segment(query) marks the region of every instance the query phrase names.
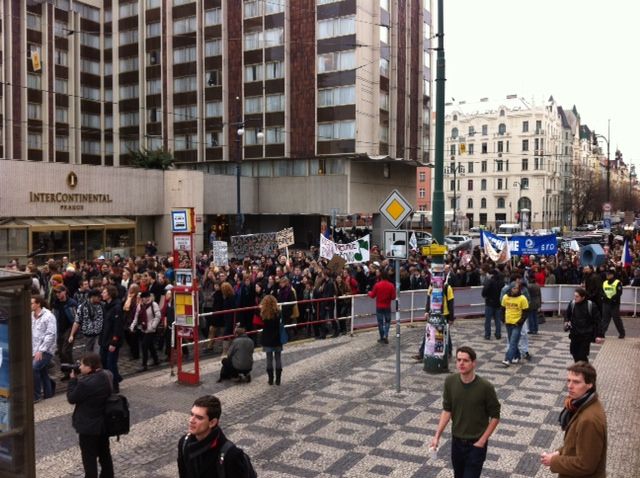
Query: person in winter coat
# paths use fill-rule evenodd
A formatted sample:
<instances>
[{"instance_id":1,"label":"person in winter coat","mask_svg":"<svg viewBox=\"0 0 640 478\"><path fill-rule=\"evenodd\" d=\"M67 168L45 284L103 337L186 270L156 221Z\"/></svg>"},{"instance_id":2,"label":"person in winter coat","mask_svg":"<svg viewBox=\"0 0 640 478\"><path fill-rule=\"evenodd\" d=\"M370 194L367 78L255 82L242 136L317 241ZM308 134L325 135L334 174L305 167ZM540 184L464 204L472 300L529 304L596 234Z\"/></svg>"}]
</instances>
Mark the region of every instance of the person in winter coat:
<instances>
[{"instance_id":1,"label":"person in winter coat","mask_svg":"<svg viewBox=\"0 0 640 478\"><path fill-rule=\"evenodd\" d=\"M227 357L222 358L221 362L222 366L220 372L218 383L224 380L238 377L242 374L247 382L251 382L251 372L253 365L254 342L251 338L247 336L246 331L242 326L237 326L235 332L236 336L229 349Z\"/></svg>"},{"instance_id":2,"label":"person in winter coat","mask_svg":"<svg viewBox=\"0 0 640 478\"><path fill-rule=\"evenodd\" d=\"M490 340L491 334L491 322L493 318L495 326L495 337L498 341L501 337L501 323L502 319L501 296L501 291L504 284L504 280L497 269L490 270L490 277L483 287L482 296L485 301L485 311L484 336L485 340Z\"/></svg>"},{"instance_id":3,"label":"person in winter coat","mask_svg":"<svg viewBox=\"0 0 640 478\"><path fill-rule=\"evenodd\" d=\"M85 477L92 478L114 478L114 472L109 441L104 422L106 400L112 392L112 377L111 372L103 370L99 355L93 352L84 354L80 361L80 377L72 370L67 392L67 401L75 406L72 418L72 425L78 434ZM102 470L98 476L98 461Z\"/></svg>"},{"instance_id":4,"label":"person in winter coat","mask_svg":"<svg viewBox=\"0 0 640 478\"><path fill-rule=\"evenodd\" d=\"M270 295L266 295L262 300L260 304L260 312L261 318L264 324L261 340L263 348L266 354L266 369L268 377L268 385L274 385L274 359L275 361L275 385L281 385L282 365L281 356L283 347L280 338L280 314L275 296Z\"/></svg>"},{"instance_id":5,"label":"person in winter coat","mask_svg":"<svg viewBox=\"0 0 640 478\"><path fill-rule=\"evenodd\" d=\"M612 318L617 331L619 339L624 339L626 335L624 325L620 316L620 303L622 292L622 282L616 278L616 270L612 268L607 271L606 279L602 284L602 309L603 333L605 336Z\"/></svg>"},{"instance_id":6,"label":"person in winter coat","mask_svg":"<svg viewBox=\"0 0 640 478\"><path fill-rule=\"evenodd\" d=\"M152 294L148 291L140 293L140 301L137 307L135 315L130 327L131 332L138 329L142 336L142 366L139 371L147 371L148 356L150 351L154 365L158 365L159 361L155 344L155 332L161 318L161 312L158 304L154 302Z\"/></svg>"},{"instance_id":7,"label":"person in winter coat","mask_svg":"<svg viewBox=\"0 0 640 478\"><path fill-rule=\"evenodd\" d=\"M558 474L559 478L570 478L574 477L589 478L606 478L607 434L607 422L603 406L596 392L597 372L591 364L580 361L568 367L567 387L568 395L565 401L565 406L560 415L559 420L561 427L564 432L564 445L556 451L548 453L542 453L541 460L543 465L549 467L551 472Z\"/></svg>"},{"instance_id":8,"label":"person in winter coat","mask_svg":"<svg viewBox=\"0 0 640 478\"><path fill-rule=\"evenodd\" d=\"M119 372L118 367L119 352L124 338L125 321L121 302L119 298L119 290L113 285L109 285L102 290L102 298L104 302L104 320L102 333L100 339L100 357L105 369L109 370L113 376L113 391L119 394L119 384L123 379Z\"/></svg>"},{"instance_id":9,"label":"person in winter coat","mask_svg":"<svg viewBox=\"0 0 640 478\"><path fill-rule=\"evenodd\" d=\"M396 300L396 288L389 280L386 271L382 270L380 273L379 280L368 293L368 297L375 299L376 303L376 315L380 339L379 337L378 343L388 344L388 336L391 323L391 301Z\"/></svg>"},{"instance_id":10,"label":"person in winter coat","mask_svg":"<svg viewBox=\"0 0 640 478\"><path fill-rule=\"evenodd\" d=\"M588 362L588 358L590 351L590 345L594 340L600 344L604 336L604 332L602 328L600 312L596 304L587 299L587 292L583 287L577 287L574 292L574 298L569 304L565 313L565 322L564 327L566 331L569 331L570 345L570 350L575 362L583 361Z\"/></svg>"}]
</instances>

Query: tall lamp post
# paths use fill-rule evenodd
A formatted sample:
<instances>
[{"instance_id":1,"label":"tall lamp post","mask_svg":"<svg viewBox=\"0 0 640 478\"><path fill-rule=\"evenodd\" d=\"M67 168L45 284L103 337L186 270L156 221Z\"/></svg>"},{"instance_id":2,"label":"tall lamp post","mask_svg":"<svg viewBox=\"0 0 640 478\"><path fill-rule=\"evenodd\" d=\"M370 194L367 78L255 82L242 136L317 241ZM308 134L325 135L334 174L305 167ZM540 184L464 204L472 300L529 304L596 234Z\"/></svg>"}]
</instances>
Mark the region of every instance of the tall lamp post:
<instances>
[{"instance_id":1,"label":"tall lamp post","mask_svg":"<svg viewBox=\"0 0 640 478\"><path fill-rule=\"evenodd\" d=\"M457 173L464 174L464 166L458 162L458 164L455 163L455 158L456 157L452 156L452 166L445 169L445 174L453 174L453 194L454 192L453 200L454 198L453 205L452 231L455 235L458 233L457 220L458 196L457 198Z\"/></svg>"},{"instance_id":2,"label":"tall lamp post","mask_svg":"<svg viewBox=\"0 0 640 478\"><path fill-rule=\"evenodd\" d=\"M241 120L235 123L232 123L232 126L237 127L236 134L236 200L237 204L236 221L236 235L242 235L244 223L241 206L241 177L242 151L242 139L245 133L245 122ZM262 139L263 134L260 130L257 134L257 139Z\"/></svg>"},{"instance_id":3,"label":"tall lamp post","mask_svg":"<svg viewBox=\"0 0 640 478\"><path fill-rule=\"evenodd\" d=\"M604 140L607 145L607 152L606 175L606 202L609 203L610 199L610 120L608 120L608 127L607 136L599 134L595 134L596 141L600 139Z\"/></svg>"}]
</instances>

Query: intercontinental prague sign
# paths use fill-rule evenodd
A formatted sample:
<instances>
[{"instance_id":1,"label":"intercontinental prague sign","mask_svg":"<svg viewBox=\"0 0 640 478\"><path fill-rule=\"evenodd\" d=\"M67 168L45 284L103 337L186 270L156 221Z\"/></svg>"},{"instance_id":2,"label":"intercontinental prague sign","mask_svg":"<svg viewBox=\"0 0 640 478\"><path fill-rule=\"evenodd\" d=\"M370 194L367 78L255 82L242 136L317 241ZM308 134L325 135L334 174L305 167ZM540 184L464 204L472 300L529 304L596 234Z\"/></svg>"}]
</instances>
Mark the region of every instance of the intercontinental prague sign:
<instances>
[{"instance_id":1,"label":"intercontinental prague sign","mask_svg":"<svg viewBox=\"0 0 640 478\"><path fill-rule=\"evenodd\" d=\"M29 191L29 203L48 203L59 204L61 210L83 210L85 204L98 203L112 203L113 201L110 194L94 193L82 193L50 192L39 192ZM78 184L78 177L74 172L70 172L66 179L67 186L73 190Z\"/></svg>"}]
</instances>

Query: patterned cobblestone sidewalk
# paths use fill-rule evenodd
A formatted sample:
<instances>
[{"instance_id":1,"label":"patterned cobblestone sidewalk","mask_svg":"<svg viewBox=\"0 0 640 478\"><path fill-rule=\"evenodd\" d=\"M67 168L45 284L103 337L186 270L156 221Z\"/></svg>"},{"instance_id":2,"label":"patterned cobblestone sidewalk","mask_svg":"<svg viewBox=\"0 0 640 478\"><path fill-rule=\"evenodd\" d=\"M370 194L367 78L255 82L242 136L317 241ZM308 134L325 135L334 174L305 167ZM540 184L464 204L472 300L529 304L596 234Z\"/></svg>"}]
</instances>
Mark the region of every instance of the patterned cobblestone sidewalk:
<instances>
[{"instance_id":1,"label":"patterned cobblestone sidewalk","mask_svg":"<svg viewBox=\"0 0 640 478\"><path fill-rule=\"evenodd\" d=\"M222 425L229 437L249 452L260 477L451 477L449 431L445 432L437 460L429 460L426 446L438 422L444 375L429 375L410 359L420 340L421 328L402 328L402 393L395 393L395 346L377 344L374 332L287 347L283 358L285 365L282 387L267 386L262 353L258 353L252 384L216 384L218 361L203 362L203 383L197 387L182 387L164 370L126 379L121 390L131 401L134 426L130 434L111 444L118 477L176 477L176 441L186 428L187 413L195 396L214 392L223 402ZM504 353L504 342L483 340L480 320L457 321L454 332L454 345L470 344L479 352L479 374L494 382L503 405L503 418L491 442L483 477L554 477L539 464L539 453L557 447L563 440L556 420L564 397L565 368L569 364L568 341L557 320L550 320L530 342L533 361L505 369L499 365ZM592 351L599 374L598 388L605 404L609 421L609 478L640 476L637 427L640 417L634 400L639 387L640 372L637 365L640 341L630 337L623 341L612 339ZM37 471L38 478L82 476L77 438L70 425L71 406L60 396L36 405Z\"/></svg>"}]
</instances>

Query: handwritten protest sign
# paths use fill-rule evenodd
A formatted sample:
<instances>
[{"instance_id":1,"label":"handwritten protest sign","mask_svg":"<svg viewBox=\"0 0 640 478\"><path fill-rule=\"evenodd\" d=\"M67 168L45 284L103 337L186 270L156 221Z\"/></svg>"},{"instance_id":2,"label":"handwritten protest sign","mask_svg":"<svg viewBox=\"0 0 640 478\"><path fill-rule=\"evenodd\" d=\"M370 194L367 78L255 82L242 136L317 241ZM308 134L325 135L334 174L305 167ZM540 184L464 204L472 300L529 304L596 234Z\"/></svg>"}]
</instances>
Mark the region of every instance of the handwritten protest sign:
<instances>
[{"instance_id":1,"label":"handwritten protest sign","mask_svg":"<svg viewBox=\"0 0 640 478\"><path fill-rule=\"evenodd\" d=\"M212 261L215 266L224 266L228 265L228 243L224 241L212 241Z\"/></svg>"},{"instance_id":2,"label":"handwritten protest sign","mask_svg":"<svg viewBox=\"0 0 640 478\"><path fill-rule=\"evenodd\" d=\"M348 264L355 263L366 262L370 260L369 246L370 244L370 235L366 235L359 239L350 243L344 244L338 244L320 235L320 257L322 257L330 260L336 255L342 257Z\"/></svg>"},{"instance_id":3,"label":"handwritten protest sign","mask_svg":"<svg viewBox=\"0 0 640 478\"><path fill-rule=\"evenodd\" d=\"M294 244L294 231L292 227L286 228L280 231L276 232L276 240L278 248L282 249L289 246Z\"/></svg>"},{"instance_id":4,"label":"handwritten protest sign","mask_svg":"<svg viewBox=\"0 0 640 478\"><path fill-rule=\"evenodd\" d=\"M247 235L235 236L231 236L231 247L236 258L241 258L247 256L273 256L277 254L278 250L276 239L276 232L270 233L260 233Z\"/></svg>"}]
</instances>

